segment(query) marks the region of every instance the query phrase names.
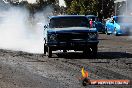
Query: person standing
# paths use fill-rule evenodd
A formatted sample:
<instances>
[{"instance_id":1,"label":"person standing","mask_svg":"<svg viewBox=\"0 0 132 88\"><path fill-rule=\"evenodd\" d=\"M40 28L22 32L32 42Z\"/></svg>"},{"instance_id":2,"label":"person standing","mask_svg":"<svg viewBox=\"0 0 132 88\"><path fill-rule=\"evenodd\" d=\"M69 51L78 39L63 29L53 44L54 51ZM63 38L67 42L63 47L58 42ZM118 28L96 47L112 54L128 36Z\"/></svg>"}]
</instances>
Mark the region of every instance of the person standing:
<instances>
[{"instance_id":1,"label":"person standing","mask_svg":"<svg viewBox=\"0 0 132 88\"><path fill-rule=\"evenodd\" d=\"M93 26L93 22L92 19L90 19L89 24L90 24L90 28L94 27Z\"/></svg>"}]
</instances>

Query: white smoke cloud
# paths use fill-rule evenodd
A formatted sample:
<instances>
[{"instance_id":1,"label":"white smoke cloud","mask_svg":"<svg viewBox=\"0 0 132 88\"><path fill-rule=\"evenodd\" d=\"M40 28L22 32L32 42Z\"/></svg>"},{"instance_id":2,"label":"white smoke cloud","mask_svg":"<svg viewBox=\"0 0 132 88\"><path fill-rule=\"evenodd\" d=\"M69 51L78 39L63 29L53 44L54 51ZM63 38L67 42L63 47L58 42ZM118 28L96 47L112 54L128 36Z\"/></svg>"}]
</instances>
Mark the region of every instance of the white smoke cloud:
<instances>
[{"instance_id":1,"label":"white smoke cloud","mask_svg":"<svg viewBox=\"0 0 132 88\"><path fill-rule=\"evenodd\" d=\"M59 4L60 8L61 6L66 7L66 4L64 0L59 0Z\"/></svg>"},{"instance_id":2,"label":"white smoke cloud","mask_svg":"<svg viewBox=\"0 0 132 88\"><path fill-rule=\"evenodd\" d=\"M129 30L130 36L132 35L132 0L123 0L117 3L116 4L119 10L119 14L118 15L122 16L121 19L117 19L121 21L119 22L122 23L125 25L124 28L126 27L129 28L124 30ZM118 0L118 1L119 1L120 0Z\"/></svg>"},{"instance_id":3,"label":"white smoke cloud","mask_svg":"<svg viewBox=\"0 0 132 88\"><path fill-rule=\"evenodd\" d=\"M42 12L38 13L36 13L34 18L30 17L28 10L27 10L23 8L16 7L12 7L8 11L4 11L4 12L0 14L5 14L0 17L0 48L3 49L13 50L24 51L32 53L43 53L43 25L47 23L46 22L47 17L45 17L45 13L51 13L52 11L53 10L49 10L47 11L49 12L45 12L46 10ZM50 8L46 8L48 9Z\"/></svg>"}]
</instances>

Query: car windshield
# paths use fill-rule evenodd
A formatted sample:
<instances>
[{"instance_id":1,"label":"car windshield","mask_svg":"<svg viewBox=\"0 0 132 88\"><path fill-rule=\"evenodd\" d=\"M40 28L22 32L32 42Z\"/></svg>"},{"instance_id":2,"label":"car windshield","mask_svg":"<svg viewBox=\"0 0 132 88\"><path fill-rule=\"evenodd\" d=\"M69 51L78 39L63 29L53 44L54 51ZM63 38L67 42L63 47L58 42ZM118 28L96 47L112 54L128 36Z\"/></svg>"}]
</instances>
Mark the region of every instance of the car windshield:
<instances>
[{"instance_id":1,"label":"car windshield","mask_svg":"<svg viewBox=\"0 0 132 88\"><path fill-rule=\"evenodd\" d=\"M125 17L117 17L113 18L115 19L115 22L120 23L132 23L132 17L127 17L123 16Z\"/></svg>"},{"instance_id":2,"label":"car windshield","mask_svg":"<svg viewBox=\"0 0 132 88\"><path fill-rule=\"evenodd\" d=\"M98 21L98 18L96 17L88 17L88 20L92 19L92 21Z\"/></svg>"},{"instance_id":3,"label":"car windshield","mask_svg":"<svg viewBox=\"0 0 132 88\"><path fill-rule=\"evenodd\" d=\"M59 28L72 27L89 27L89 22L88 22L86 17L55 17L57 18L52 18L50 21L49 27L52 28Z\"/></svg>"}]
</instances>

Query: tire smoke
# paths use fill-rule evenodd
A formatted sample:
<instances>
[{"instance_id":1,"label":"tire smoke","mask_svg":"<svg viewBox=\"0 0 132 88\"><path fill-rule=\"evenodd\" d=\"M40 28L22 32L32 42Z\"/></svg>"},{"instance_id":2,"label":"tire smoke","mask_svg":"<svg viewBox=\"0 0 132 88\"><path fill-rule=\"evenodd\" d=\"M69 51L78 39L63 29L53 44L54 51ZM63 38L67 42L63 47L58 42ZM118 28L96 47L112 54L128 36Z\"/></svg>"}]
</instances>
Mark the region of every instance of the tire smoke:
<instances>
[{"instance_id":1,"label":"tire smoke","mask_svg":"<svg viewBox=\"0 0 132 88\"><path fill-rule=\"evenodd\" d=\"M28 10L25 8L16 7L12 7L7 10L0 13L0 48L3 49L13 50L18 51L22 51L32 53L43 53L43 26L46 24L47 20L47 14L52 13L52 8L50 7L45 8L44 11L34 14L34 17L32 17Z\"/></svg>"},{"instance_id":2,"label":"tire smoke","mask_svg":"<svg viewBox=\"0 0 132 88\"><path fill-rule=\"evenodd\" d=\"M130 38L132 35L132 4L131 6L132 2L131 0L124 0L120 1L116 3L116 7L115 8L117 9L115 13L119 13L115 15L122 16L122 18L118 20L120 20L120 24L121 23L124 25L120 27L123 28L124 28L125 31L129 31Z\"/></svg>"}]
</instances>

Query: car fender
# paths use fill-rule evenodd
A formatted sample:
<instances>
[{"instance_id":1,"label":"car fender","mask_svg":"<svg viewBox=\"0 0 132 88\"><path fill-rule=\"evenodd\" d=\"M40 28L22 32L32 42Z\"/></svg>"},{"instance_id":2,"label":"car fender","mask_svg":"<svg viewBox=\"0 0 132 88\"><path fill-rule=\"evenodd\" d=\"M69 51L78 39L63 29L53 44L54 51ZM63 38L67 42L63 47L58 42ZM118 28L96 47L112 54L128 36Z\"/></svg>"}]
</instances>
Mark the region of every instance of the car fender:
<instances>
[{"instance_id":1,"label":"car fender","mask_svg":"<svg viewBox=\"0 0 132 88\"><path fill-rule=\"evenodd\" d=\"M120 25L116 23L114 23L114 29L116 30L120 30Z\"/></svg>"}]
</instances>

